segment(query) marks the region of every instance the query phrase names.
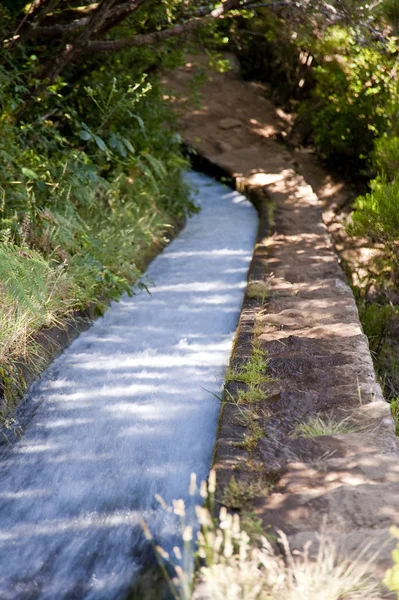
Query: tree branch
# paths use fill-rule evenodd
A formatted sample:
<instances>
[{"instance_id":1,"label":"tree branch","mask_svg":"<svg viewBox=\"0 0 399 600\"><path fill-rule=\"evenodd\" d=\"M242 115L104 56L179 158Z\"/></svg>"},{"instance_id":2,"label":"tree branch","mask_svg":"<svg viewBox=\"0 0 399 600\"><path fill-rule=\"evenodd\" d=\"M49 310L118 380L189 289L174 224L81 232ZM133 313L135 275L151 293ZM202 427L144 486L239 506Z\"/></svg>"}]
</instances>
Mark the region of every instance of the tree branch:
<instances>
[{"instance_id":1,"label":"tree branch","mask_svg":"<svg viewBox=\"0 0 399 600\"><path fill-rule=\"evenodd\" d=\"M66 66L78 55L85 50L89 42L90 36L96 31L102 27L116 0L102 0L94 14L89 18L89 22L84 29L71 43L67 44L63 52L47 67L41 75L42 82L48 79L51 83Z\"/></svg>"},{"instance_id":2,"label":"tree branch","mask_svg":"<svg viewBox=\"0 0 399 600\"><path fill-rule=\"evenodd\" d=\"M222 5L201 17L194 17L181 24L159 31L143 34L138 34L133 37L123 38L118 40L90 41L85 48L85 52L112 51L117 51L125 48L152 45L162 42L170 38L194 31L200 27L212 21L222 17L233 9L249 7L254 0L226 0Z\"/></svg>"},{"instance_id":3,"label":"tree branch","mask_svg":"<svg viewBox=\"0 0 399 600\"><path fill-rule=\"evenodd\" d=\"M76 31L85 27L90 23L91 16L88 16L76 19L69 23L36 27L33 25L24 35L24 41L30 40L43 37L56 37ZM129 0L121 4L108 11L106 20L112 20L112 22L122 17L123 19L136 10L143 1L144 0Z\"/></svg>"}]
</instances>

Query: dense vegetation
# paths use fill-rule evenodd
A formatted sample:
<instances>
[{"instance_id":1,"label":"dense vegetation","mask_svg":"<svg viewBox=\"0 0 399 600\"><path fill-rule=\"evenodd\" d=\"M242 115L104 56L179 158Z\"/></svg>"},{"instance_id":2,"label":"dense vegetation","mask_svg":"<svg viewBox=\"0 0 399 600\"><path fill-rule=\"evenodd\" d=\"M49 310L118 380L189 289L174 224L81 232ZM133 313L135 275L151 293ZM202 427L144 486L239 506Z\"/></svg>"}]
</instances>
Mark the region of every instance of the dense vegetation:
<instances>
[{"instance_id":1,"label":"dense vegetation","mask_svg":"<svg viewBox=\"0 0 399 600\"><path fill-rule=\"evenodd\" d=\"M382 250L364 289L358 292L367 333L383 374L389 364L385 390L399 414L399 347L386 342L399 328L397 287L399 282L399 115L397 66L398 60L399 0L382 0L370 5L362 0L300 0L296 3L248 0L217 2L175 0L52 0L6 0L0 7L0 390L8 403L12 401L21 357L37 364L36 333L90 307L100 314L110 299L118 299L123 292L130 292L149 256L162 244L165 234L195 209L181 174L186 166L172 114L164 101L159 76L163 69L178 65L183 58L184 44L195 31L212 50L231 49L239 56L244 76L266 80L273 88L276 99L298 115L289 141L314 145L320 156L355 179L371 178L370 191L357 199L350 232L364 237ZM386 579L393 591L398 588L396 567ZM0 419L7 427L6 405L1 404ZM258 434L254 425L250 443L255 443Z\"/></svg>"},{"instance_id":2,"label":"dense vegetation","mask_svg":"<svg viewBox=\"0 0 399 600\"><path fill-rule=\"evenodd\" d=\"M370 156L377 138L396 127L398 83L396 73L397 58L396 15L393 10L395 3L399 14L399 3L389 0L371 4L358 0L338 0L330 3L314 1L306 3L270 3L254 12L248 11L237 19L231 29L229 42L239 55L244 75L263 80L270 85L275 99L281 102L298 115L294 131L296 142L314 144L319 155L355 178L363 172L370 173Z\"/></svg>"},{"instance_id":3,"label":"dense vegetation","mask_svg":"<svg viewBox=\"0 0 399 600\"><path fill-rule=\"evenodd\" d=\"M78 309L93 307L95 312L101 312L109 299L117 299L123 291L129 293L147 259L162 242L165 234L194 209L182 177L182 170L186 167L171 113L163 100L159 79L162 69L176 65L181 59L181 41L175 37L219 16L232 2L215 11L194 2L139 0L104 0L94 4L86 0L37 0L28 4L9 0L0 6L0 173L0 377L5 397L16 390L9 382L18 380L16 366L21 356L39 366L34 335L39 329L63 322Z\"/></svg>"},{"instance_id":4,"label":"dense vegetation","mask_svg":"<svg viewBox=\"0 0 399 600\"><path fill-rule=\"evenodd\" d=\"M7 0L1 4L0 97L1 170L0 193L0 297L0 376L7 381L16 359L36 353L32 335L41 328L58 322L75 311L93 304L100 313L110 298L117 298L137 280L145 260L165 235L165 225L181 221L186 213L194 209L181 176L185 164L171 113L163 99L159 76L163 69L180 64L185 46L198 32L201 43L216 51L227 48L238 54L244 76L262 79L271 84L275 97L298 115L289 142L314 144L319 155L354 178L374 178L370 192L358 199L351 232L384 246L383 258L373 271L373 284L378 273L379 304L392 303L392 293L398 282L398 175L399 153L397 51L399 1L385 0L370 5L360 0L309 1L293 3L229 0L221 3L175 0L104 0L94 4L86 0L37 0L31 3ZM367 308L366 315L378 347L387 329L385 314L396 313L396 307L384 308L384 313Z\"/></svg>"},{"instance_id":5,"label":"dense vegetation","mask_svg":"<svg viewBox=\"0 0 399 600\"><path fill-rule=\"evenodd\" d=\"M297 116L287 140L292 145L312 145L317 151L317 155L356 184L368 185L370 190L356 200L348 231L350 235L364 238L370 246L378 249L378 257L368 265L369 275L354 290L359 302L361 316L386 396L394 401L399 395L399 347L397 343L399 328L398 292L399 274L399 127L398 46L399 4L398 0L385 0L369 4L360 0L339 0L329 3L313 1L306 4L272 3L241 15L233 23L229 31L224 28L225 40L239 56L245 77L260 79L268 84L274 99Z\"/></svg>"}]
</instances>

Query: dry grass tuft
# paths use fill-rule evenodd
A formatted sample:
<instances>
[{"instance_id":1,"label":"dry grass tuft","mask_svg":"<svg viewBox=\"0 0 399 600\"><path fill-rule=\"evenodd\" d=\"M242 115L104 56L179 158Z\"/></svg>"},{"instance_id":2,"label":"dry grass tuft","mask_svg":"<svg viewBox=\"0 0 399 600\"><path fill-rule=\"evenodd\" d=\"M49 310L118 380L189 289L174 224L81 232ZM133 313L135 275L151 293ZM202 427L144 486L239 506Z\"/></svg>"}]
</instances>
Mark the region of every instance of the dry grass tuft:
<instances>
[{"instance_id":1,"label":"dry grass tuft","mask_svg":"<svg viewBox=\"0 0 399 600\"><path fill-rule=\"evenodd\" d=\"M311 438L321 436L326 436L356 433L364 429L360 425L353 423L349 417L339 419L331 415L324 417L320 415L313 416L305 423L301 423L296 426L292 435L292 437L298 437Z\"/></svg>"},{"instance_id":2,"label":"dry grass tuft","mask_svg":"<svg viewBox=\"0 0 399 600\"><path fill-rule=\"evenodd\" d=\"M247 298L260 300L262 304L264 303L267 298L269 294L269 289L266 282L259 280L261 281L254 281L249 283L247 289L247 294L246 292Z\"/></svg>"},{"instance_id":3,"label":"dry grass tuft","mask_svg":"<svg viewBox=\"0 0 399 600\"><path fill-rule=\"evenodd\" d=\"M370 565L377 555L365 560L366 547L350 556L341 556L332 542L323 534L319 535L317 552L314 558L309 555L309 544L300 554L291 552L287 537L279 531L279 540L284 550L285 558L278 554L265 536L259 535L259 523L256 528L258 544L254 544L241 524L239 514L230 514L223 506L218 520L212 519L212 512L202 506L196 506L196 513L200 529L195 539L192 526L187 524L184 502L180 500L173 503L173 509L165 507L180 517L182 526L182 545L173 549L173 558L154 544L159 560L169 584L174 600L194 600L199 597L205 600L363 600L378 600L381 596L381 586L369 576ZM212 471L209 485L201 484L201 495L212 507L215 488L215 475ZM194 577L192 566L195 549L201 561ZM172 562L176 576L170 579L164 561ZM143 524L146 538L153 541L147 526Z\"/></svg>"}]
</instances>

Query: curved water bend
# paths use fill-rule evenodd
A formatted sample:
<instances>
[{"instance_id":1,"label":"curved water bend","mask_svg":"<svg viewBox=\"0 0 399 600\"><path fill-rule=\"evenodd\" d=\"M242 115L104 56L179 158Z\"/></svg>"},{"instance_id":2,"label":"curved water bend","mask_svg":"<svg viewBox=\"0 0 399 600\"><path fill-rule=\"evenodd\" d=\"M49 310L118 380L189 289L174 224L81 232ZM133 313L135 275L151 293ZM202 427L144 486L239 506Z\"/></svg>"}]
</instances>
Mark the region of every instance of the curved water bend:
<instances>
[{"instance_id":1,"label":"curved water bend","mask_svg":"<svg viewBox=\"0 0 399 600\"><path fill-rule=\"evenodd\" d=\"M201 212L189 220L184 230L150 265L147 276L157 284L151 291L116 303L57 360L34 389L29 400L37 409L21 440L0 459L0 595L2 599L121 599L139 566L139 560L131 555L140 538L139 520L144 514L164 544L168 544L169 529L153 499L155 491L168 500L187 496L190 472L196 472L201 479L207 476L215 437L219 404L211 393L220 389L238 318L256 234L257 219L255 210L244 197L200 174L188 174L188 178L198 187Z\"/></svg>"}]
</instances>

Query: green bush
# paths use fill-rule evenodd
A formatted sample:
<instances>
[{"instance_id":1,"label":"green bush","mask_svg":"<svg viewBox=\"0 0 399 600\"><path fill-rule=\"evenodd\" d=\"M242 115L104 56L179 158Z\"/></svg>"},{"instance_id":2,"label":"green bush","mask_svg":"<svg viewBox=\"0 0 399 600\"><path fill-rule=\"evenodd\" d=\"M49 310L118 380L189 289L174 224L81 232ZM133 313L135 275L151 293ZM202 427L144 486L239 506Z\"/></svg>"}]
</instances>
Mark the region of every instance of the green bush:
<instances>
[{"instance_id":1,"label":"green bush","mask_svg":"<svg viewBox=\"0 0 399 600\"><path fill-rule=\"evenodd\" d=\"M378 356L382 349L387 335L389 331L390 324L393 318L397 313L395 309L389 305L382 306L376 303L366 305L362 303L359 307L359 316L365 333L369 341L370 349L374 356Z\"/></svg>"},{"instance_id":2,"label":"green bush","mask_svg":"<svg viewBox=\"0 0 399 600\"><path fill-rule=\"evenodd\" d=\"M397 243L399 228L399 177L396 177L392 182L388 182L385 178L378 178L373 181L370 193L363 196L358 197L355 202L355 210L352 216L352 223L348 228L349 234L354 235L367 237L375 243L376 242L384 245L385 251L391 252L395 259L399 259L399 248Z\"/></svg>"},{"instance_id":3,"label":"green bush","mask_svg":"<svg viewBox=\"0 0 399 600\"><path fill-rule=\"evenodd\" d=\"M393 550L392 555L393 567L386 571L385 577L383 582L386 587L391 591L396 592L397 599L399 599L399 543L396 548ZM399 539L399 529L396 527L392 527L390 531L392 536Z\"/></svg>"},{"instance_id":4,"label":"green bush","mask_svg":"<svg viewBox=\"0 0 399 600\"><path fill-rule=\"evenodd\" d=\"M270 86L274 96L279 100L285 102L302 94L302 89L298 87L298 83L309 69L301 64L299 58L306 34L302 27L296 28L294 37L290 24L272 10L264 7L256 11L249 11L234 23L227 22L221 25L222 29L230 40L233 49L237 50L243 76L247 79L254 79L266 82Z\"/></svg>"},{"instance_id":5,"label":"green bush","mask_svg":"<svg viewBox=\"0 0 399 600\"><path fill-rule=\"evenodd\" d=\"M372 157L374 166L377 172L381 173L388 181L392 181L397 175L399 171L399 137L395 135L391 136L388 133L376 140Z\"/></svg>"},{"instance_id":6,"label":"green bush","mask_svg":"<svg viewBox=\"0 0 399 600\"><path fill-rule=\"evenodd\" d=\"M103 311L109 299L118 299L123 292L130 293L148 259L162 243L166 232L196 209L189 196L189 190L181 175L187 164L182 154L173 116L163 96L157 73L164 65L178 64L181 50L173 51L167 47L138 49L94 57L86 56L82 65L75 65L64 72L52 84L42 86L41 91L26 104L40 68L33 44L10 50L3 47L0 51L0 268L0 374L12 371L15 359L22 355L29 360L35 353L34 335L40 328L63 321L72 311L96 304L98 313ZM13 20L3 7L1 11L4 29ZM37 54L46 57L46 49L39 45Z\"/></svg>"},{"instance_id":7,"label":"green bush","mask_svg":"<svg viewBox=\"0 0 399 600\"><path fill-rule=\"evenodd\" d=\"M347 168L359 170L366 162L374 146L374 140L385 132L390 126L397 99L397 81L392 76L394 59L381 49L374 47L361 47L353 45L348 56L334 57L315 68L316 85L312 102L318 108L312 112L312 121L315 145L323 157L346 164Z\"/></svg>"},{"instance_id":8,"label":"green bush","mask_svg":"<svg viewBox=\"0 0 399 600\"><path fill-rule=\"evenodd\" d=\"M0 231L4 238L39 251L44 257L66 264L77 273L90 272L95 286L91 285L88 297L81 295L82 303L91 301L97 296L117 298L122 291L128 291L139 272L137 264L140 254L162 234L165 223L173 219L183 219L186 212L195 210L181 176L186 164L180 152L180 139L175 133L173 119L162 98L162 92L156 78L149 79L139 67L136 72L126 71L124 60L120 56L110 58L82 78L74 88L58 81L54 93L49 93L18 121L14 118L15 108L21 105L27 87L20 83L21 69L0 68L0 102L3 110L0 119L0 132L3 142L0 148ZM87 289L85 277L82 289ZM109 78L109 68L114 74Z\"/></svg>"},{"instance_id":9,"label":"green bush","mask_svg":"<svg viewBox=\"0 0 399 600\"><path fill-rule=\"evenodd\" d=\"M397 34L399 27L399 4L398 0L383 0L378 7L380 13L391 26L395 34Z\"/></svg>"}]
</instances>

